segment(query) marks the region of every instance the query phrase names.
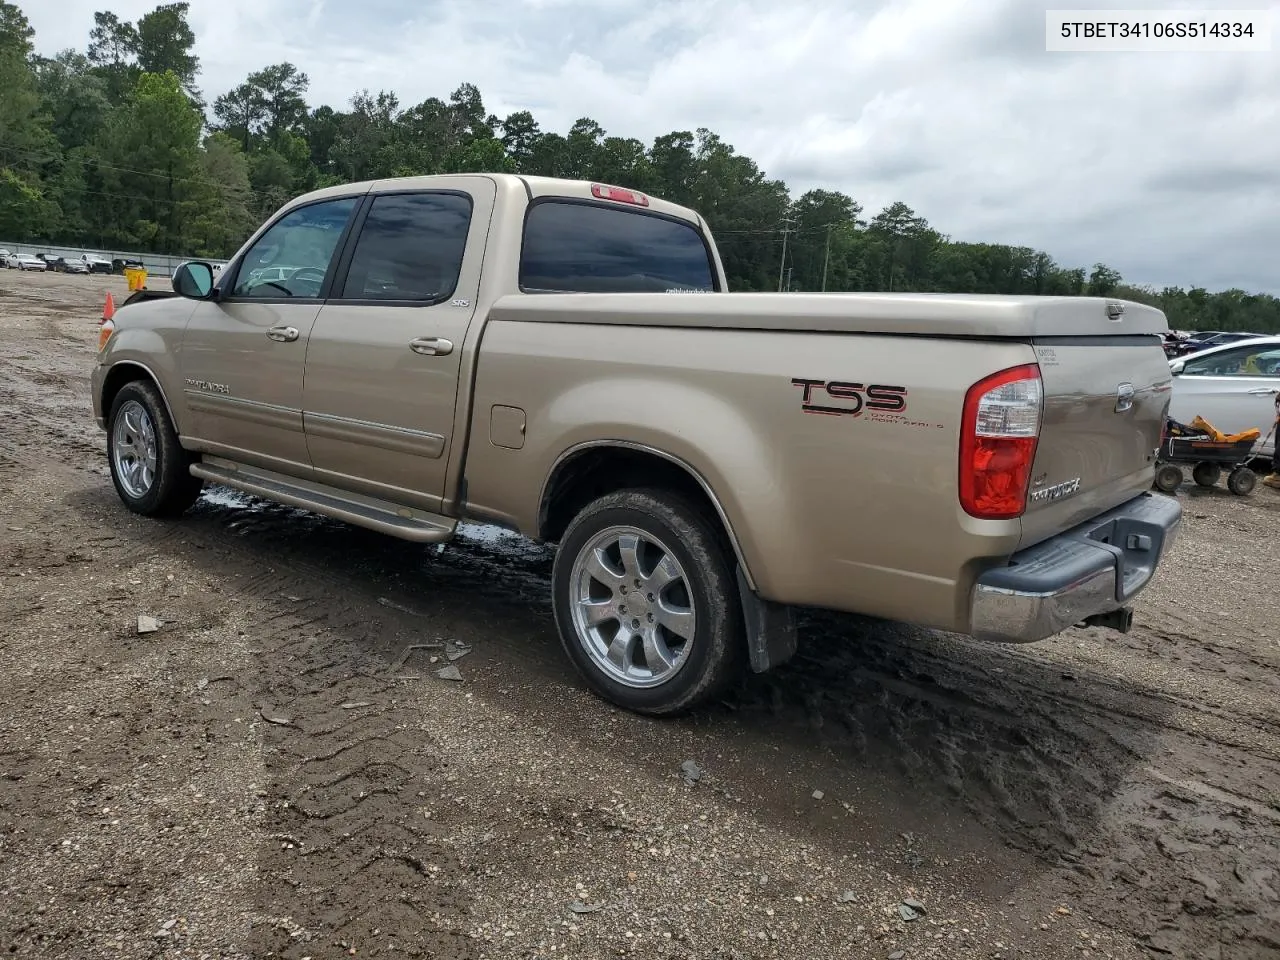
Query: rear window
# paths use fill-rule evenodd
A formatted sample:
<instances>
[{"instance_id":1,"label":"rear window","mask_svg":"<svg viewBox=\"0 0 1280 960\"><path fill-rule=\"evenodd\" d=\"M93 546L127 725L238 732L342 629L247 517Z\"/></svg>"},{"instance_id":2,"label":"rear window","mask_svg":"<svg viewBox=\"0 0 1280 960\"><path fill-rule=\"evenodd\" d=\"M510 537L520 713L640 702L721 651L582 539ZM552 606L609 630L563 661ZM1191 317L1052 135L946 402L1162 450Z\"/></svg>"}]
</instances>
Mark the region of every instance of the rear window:
<instances>
[{"instance_id":1,"label":"rear window","mask_svg":"<svg viewBox=\"0 0 1280 960\"><path fill-rule=\"evenodd\" d=\"M634 292L713 291L716 285L708 248L701 235L689 224L657 215L591 204L562 201L541 201L532 206L526 220L520 266L520 287L527 292Z\"/></svg>"}]
</instances>

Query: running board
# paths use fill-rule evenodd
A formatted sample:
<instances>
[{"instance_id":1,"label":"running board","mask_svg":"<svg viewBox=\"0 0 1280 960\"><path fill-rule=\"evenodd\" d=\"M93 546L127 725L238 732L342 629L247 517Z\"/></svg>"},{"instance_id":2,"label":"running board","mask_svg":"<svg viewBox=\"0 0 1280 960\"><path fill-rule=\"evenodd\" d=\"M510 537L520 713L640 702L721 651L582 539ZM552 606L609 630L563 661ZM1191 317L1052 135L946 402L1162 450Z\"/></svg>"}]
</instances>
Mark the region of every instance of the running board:
<instances>
[{"instance_id":1,"label":"running board","mask_svg":"<svg viewBox=\"0 0 1280 960\"><path fill-rule=\"evenodd\" d=\"M410 541L421 543L444 543L452 538L458 525L456 520L424 511L407 508L381 499L350 493L327 485L285 476L269 471L217 458L208 458L190 466L190 473L205 480L235 488L241 491Z\"/></svg>"}]
</instances>

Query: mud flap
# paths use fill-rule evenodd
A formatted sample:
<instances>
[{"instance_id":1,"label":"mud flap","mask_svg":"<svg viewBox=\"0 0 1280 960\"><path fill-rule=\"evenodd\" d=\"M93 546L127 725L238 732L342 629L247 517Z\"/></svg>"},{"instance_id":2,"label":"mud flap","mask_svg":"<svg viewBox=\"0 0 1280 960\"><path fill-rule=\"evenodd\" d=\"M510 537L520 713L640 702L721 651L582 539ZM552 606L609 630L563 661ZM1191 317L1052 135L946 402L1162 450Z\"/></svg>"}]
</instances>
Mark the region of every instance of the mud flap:
<instances>
[{"instance_id":1,"label":"mud flap","mask_svg":"<svg viewBox=\"0 0 1280 960\"><path fill-rule=\"evenodd\" d=\"M751 668L755 673L763 673L789 660L797 650L798 643L796 627L791 607L762 599L749 587L740 565L735 568L744 617Z\"/></svg>"}]
</instances>

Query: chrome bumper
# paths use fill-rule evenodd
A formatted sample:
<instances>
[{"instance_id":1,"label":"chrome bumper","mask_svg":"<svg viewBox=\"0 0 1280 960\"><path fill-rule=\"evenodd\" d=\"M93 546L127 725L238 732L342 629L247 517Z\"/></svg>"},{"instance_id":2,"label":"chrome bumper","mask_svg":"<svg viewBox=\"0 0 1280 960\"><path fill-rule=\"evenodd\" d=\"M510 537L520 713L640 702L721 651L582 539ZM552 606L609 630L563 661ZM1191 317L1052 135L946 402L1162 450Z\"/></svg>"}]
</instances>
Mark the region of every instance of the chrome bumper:
<instances>
[{"instance_id":1,"label":"chrome bumper","mask_svg":"<svg viewBox=\"0 0 1280 960\"><path fill-rule=\"evenodd\" d=\"M1080 623L1125 609L1147 584L1176 539L1183 509L1174 498L1147 493L1055 537L1014 554L1005 565L980 573L971 592L970 634L979 639L1001 642L1033 642L1050 637Z\"/></svg>"}]
</instances>

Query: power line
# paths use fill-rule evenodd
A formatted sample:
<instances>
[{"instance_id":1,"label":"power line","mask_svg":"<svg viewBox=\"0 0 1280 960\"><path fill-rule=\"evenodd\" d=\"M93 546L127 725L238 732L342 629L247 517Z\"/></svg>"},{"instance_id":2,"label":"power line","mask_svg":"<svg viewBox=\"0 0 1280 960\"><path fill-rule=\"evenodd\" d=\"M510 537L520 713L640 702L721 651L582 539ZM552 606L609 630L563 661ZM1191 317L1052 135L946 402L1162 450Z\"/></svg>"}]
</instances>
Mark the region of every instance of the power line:
<instances>
[{"instance_id":1,"label":"power line","mask_svg":"<svg viewBox=\"0 0 1280 960\"><path fill-rule=\"evenodd\" d=\"M176 183L192 183L226 189L227 185L216 181L191 177L172 177L166 174L129 168L109 163L97 156L83 157L64 155L42 155L27 151L5 148L4 153L13 156L22 156L33 162L74 162L86 167L91 164L104 168L140 176L157 178Z\"/></svg>"},{"instance_id":2,"label":"power line","mask_svg":"<svg viewBox=\"0 0 1280 960\"><path fill-rule=\"evenodd\" d=\"M786 262L787 242L790 231L790 224L796 222L794 218L788 217L783 217L782 222L784 226L782 231L783 235L782 253L780 260L778 287L778 292L782 292L784 267Z\"/></svg>"}]
</instances>

